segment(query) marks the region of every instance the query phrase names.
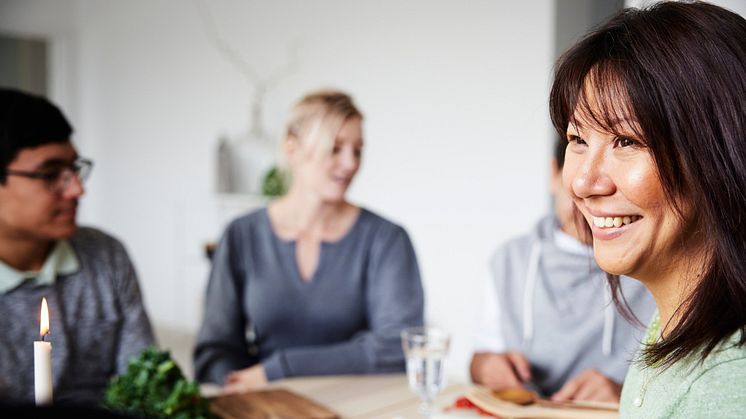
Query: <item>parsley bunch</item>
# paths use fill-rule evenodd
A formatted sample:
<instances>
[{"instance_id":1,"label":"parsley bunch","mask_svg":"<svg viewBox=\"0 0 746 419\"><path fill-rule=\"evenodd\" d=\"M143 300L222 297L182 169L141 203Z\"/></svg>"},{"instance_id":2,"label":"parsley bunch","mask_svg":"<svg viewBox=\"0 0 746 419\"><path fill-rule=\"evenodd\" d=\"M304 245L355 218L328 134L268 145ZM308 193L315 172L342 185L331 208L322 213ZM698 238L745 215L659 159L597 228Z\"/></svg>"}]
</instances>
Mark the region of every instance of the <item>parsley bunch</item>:
<instances>
[{"instance_id":1,"label":"parsley bunch","mask_svg":"<svg viewBox=\"0 0 746 419\"><path fill-rule=\"evenodd\" d=\"M200 395L198 383L194 381L187 381L179 367L171 357L169 351L161 351L152 345L144 351L136 358L130 360L126 374L113 378L108 387L105 394L104 406L111 410L131 415L158 418L196 419L201 418L211 418L207 401Z\"/></svg>"}]
</instances>

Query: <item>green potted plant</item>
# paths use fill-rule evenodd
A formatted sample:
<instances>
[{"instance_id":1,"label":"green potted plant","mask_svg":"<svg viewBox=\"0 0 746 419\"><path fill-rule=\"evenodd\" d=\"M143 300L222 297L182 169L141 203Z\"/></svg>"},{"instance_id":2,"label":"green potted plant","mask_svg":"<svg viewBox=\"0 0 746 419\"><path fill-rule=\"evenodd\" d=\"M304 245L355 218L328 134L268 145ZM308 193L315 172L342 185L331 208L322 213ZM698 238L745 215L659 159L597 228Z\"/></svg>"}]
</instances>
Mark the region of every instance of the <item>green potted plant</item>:
<instances>
[{"instance_id":1,"label":"green potted plant","mask_svg":"<svg viewBox=\"0 0 746 419\"><path fill-rule=\"evenodd\" d=\"M277 197L286 194L289 185L289 181L284 171L275 164L265 175L262 184L262 195L269 198Z\"/></svg>"}]
</instances>

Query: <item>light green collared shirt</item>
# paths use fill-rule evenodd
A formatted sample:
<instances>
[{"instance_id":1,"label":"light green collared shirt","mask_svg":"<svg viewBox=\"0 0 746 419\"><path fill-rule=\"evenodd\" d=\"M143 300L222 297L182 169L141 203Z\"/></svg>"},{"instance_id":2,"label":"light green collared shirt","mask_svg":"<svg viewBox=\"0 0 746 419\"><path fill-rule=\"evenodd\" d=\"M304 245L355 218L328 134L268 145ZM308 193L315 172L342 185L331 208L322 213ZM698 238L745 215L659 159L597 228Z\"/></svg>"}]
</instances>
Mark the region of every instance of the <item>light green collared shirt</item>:
<instances>
[{"instance_id":1,"label":"light green collared shirt","mask_svg":"<svg viewBox=\"0 0 746 419\"><path fill-rule=\"evenodd\" d=\"M53 284L59 275L68 275L77 272L80 268L78 259L72 247L67 240L60 240L55 245L53 249L47 257L40 271L20 271L13 268L0 260L0 293L5 293L14 289L21 285L25 281L32 280L39 285L49 285Z\"/></svg>"}]
</instances>

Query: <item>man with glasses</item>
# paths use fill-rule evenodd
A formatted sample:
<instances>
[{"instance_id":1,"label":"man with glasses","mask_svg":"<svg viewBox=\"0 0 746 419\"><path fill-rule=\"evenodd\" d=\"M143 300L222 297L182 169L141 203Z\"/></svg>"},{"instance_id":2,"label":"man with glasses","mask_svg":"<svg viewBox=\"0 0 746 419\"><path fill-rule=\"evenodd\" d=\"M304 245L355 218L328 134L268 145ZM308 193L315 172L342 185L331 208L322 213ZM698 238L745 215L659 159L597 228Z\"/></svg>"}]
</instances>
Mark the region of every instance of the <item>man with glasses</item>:
<instances>
[{"instance_id":1,"label":"man with glasses","mask_svg":"<svg viewBox=\"0 0 746 419\"><path fill-rule=\"evenodd\" d=\"M92 161L79 157L70 139L72 128L60 110L45 99L14 90L0 89L0 334L0 402L34 403L34 352L32 342L40 340L39 321L42 298L46 298L49 308L50 332L44 339L52 344L52 374L54 404L99 404L109 380L113 375L124 373L129 359L154 342L151 327L143 305L134 268L123 246L113 238L96 229L77 227L76 220L78 202L84 191L83 183L91 171Z\"/></svg>"}]
</instances>

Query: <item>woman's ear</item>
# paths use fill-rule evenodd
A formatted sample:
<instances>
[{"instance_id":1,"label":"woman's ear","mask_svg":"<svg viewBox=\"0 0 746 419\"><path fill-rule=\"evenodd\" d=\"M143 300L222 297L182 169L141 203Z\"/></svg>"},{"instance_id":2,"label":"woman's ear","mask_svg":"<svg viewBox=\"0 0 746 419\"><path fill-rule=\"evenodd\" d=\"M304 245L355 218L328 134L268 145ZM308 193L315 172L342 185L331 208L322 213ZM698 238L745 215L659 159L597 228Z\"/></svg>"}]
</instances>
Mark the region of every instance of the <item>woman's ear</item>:
<instances>
[{"instance_id":1,"label":"woman's ear","mask_svg":"<svg viewBox=\"0 0 746 419\"><path fill-rule=\"evenodd\" d=\"M287 162L292 162L300 150L300 145L297 137L292 135L288 135L283 142L283 152Z\"/></svg>"}]
</instances>

